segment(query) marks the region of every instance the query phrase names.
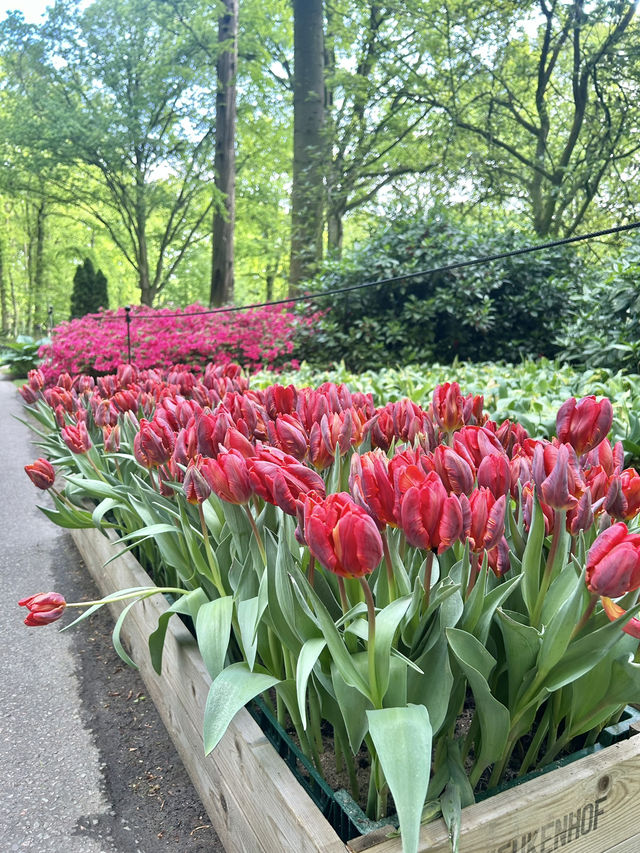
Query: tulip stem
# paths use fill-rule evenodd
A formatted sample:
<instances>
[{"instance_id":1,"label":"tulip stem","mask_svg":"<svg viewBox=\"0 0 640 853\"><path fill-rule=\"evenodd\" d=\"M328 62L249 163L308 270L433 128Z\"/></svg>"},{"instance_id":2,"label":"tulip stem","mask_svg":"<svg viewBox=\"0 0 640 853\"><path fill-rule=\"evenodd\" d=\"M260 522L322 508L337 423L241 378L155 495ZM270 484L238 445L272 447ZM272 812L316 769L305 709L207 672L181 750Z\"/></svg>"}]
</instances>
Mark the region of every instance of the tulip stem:
<instances>
[{"instance_id":1,"label":"tulip stem","mask_svg":"<svg viewBox=\"0 0 640 853\"><path fill-rule=\"evenodd\" d=\"M343 577L338 576L338 585L343 615L347 613L350 608L350 606L347 598L345 586Z\"/></svg>"},{"instance_id":2,"label":"tulip stem","mask_svg":"<svg viewBox=\"0 0 640 853\"><path fill-rule=\"evenodd\" d=\"M311 554L310 557L307 572L307 578L310 586L314 589L315 567L315 557Z\"/></svg>"},{"instance_id":3,"label":"tulip stem","mask_svg":"<svg viewBox=\"0 0 640 853\"><path fill-rule=\"evenodd\" d=\"M223 584L218 563L213 553L210 542L208 529L204 515L202 503L198 503L198 508L207 559L213 582L220 596L224 598L227 594Z\"/></svg>"},{"instance_id":4,"label":"tulip stem","mask_svg":"<svg viewBox=\"0 0 640 853\"><path fill-rule=\"evenodd\" d=\"M80 608L100 606L107 604L139 597L141 599L150 597L156 594L166 594L183 595L189 593L186 589L174 587L148 587L121 594L113 594L98 600L94 600L78 602L66 602L66 608Z\"/></svg>"},{"instance_id":5,"label":"tulip stem","mask_svg":"<svg viewBox=\"0 0 640 853\"><path fill-rule=\"evenodd\" d=\"M427 611L430 603L430 595L432 571L433 559L434 556L433 551L429 550L426 555L424 577L423 581L424 593L422 608L423 613Z\"/></svg>"},{"instance_id":6,"label":"tulip stem","mask_svg":"<svg viewBox=\"0 0 640 853\"><path fill-rule=\"evenodd\" d=\"M382 707L382 697L379 696L375 663L375 605L370 586L364 577L359 578L367 606L368 616L368 669L371 692L371 696L374 707L378 709Z\"/></svg>"},{"instance_id":7,"label":"tulip stem","mask_svg":"<svg viewBox=\"0 0 640 853\"><path fill-rule=\"evenodd\" d=\"M244 504L244 508L252 529L263 561L266 567L267 560L265 548L259 531L252 513L247 504Z\"/></svg>"},{"instance_id":8,"label":"tulip stem","mask_svg":"<svg viewBox=\"0 0 640 853\"><path fill-rule=\"evenodd\" d=\"M577 625L575 627L571 635L570 641L574 639L582 630L586 625L594 610L598 599L598 593L591 593L590 601L585 611Z\"/></svg>"},{"instance_id":9,"label":"tulip stem","mask_svg":"<svg viewBox=\"0 0 640 853\"><path fill-rule=\"evenodd\" d=\"M564 539L565 534L566 514L566 510L558 509L554 509L554 525L552 535L552 541L534 610L531 619L532 626L538 628L546 594L550 585L560 542Z\"/></svg>"},{"instance_id":10,"label":"tulip stem","mask_svg":"<svg viewBox=\"0 0 640 853\"><path fill-rule=\"evenodd\" d=\"M386 533L383 531L381 534L385 564L386 568L390 602L396 600L396 588L393 565L387 539Z\"/></svg>"}]
</instances>

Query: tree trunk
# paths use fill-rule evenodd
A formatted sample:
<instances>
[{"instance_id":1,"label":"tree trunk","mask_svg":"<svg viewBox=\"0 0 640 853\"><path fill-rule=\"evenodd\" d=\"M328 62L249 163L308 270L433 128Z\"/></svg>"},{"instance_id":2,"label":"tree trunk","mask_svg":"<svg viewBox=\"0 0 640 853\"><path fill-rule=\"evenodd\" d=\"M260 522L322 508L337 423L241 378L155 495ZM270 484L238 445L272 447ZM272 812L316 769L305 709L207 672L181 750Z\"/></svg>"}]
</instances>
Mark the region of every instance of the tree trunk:
<instances>
[{"instance_id":1,"label":"tree trunk","mask_svg":"<svg viewBox=\"0 0 640 853\"><path fill-rule=\"evenodd\" d=\"M4 264L5 260L4 245L3 237L0 234L0 318L1 330L3 334L7 334L9 327L8 300Z\"/></svg>"},{"instance_id":2,"label":"tree trunk","mask_svg":"<svg viewBox=\"0 0 640 853\"><path fill-rule=\"evenodd\" d=\"M28 292L29 298L26 318L28 330L36 334L42 331L42 327L45 321L44 294L44 258L45 226L47 213L45 200L38 199L32 203L27 203L31 210L27 212L27 258Z\"/></svg>"},{"instance_id":3,"label":"tree trunk","mask_svg":"<svg viewBox=\"0 0 640 853\"><path fill-rule=\"evenodd\" d=\"M328 251L336 258L340 258L342 254L343 238L343 212L340 210L329 211L327 219L327 241Z\"/></svg>"},{"instance_id":4,"label":"tree trunk","mask_svg":"<svg viewBox=\"0 0 640 853\"><path fill-rule=\"evenodd\" d=\"M215 187L224 197L223 207L215 206L213 221L212 272L210 294L210 306L217 307L234 301L234 236L235 214L235 147L236 91L238 9L237 0L224 0L225 13L218 20L218 44L226 44L226 48L220 53L217 63L216 128L215 167Z\"/></svg>"},{"instance_id":5,"label":"tree trunk","mask_svg":"<svg viewBox=\"0 0 640 853\"><path fill-rule=\"evenodd\" d=\"M294 18L294 133L291 241L289 293L295 295L298 283L315 274L322 253L323 209L323 161L324 87L323 0L293 0Z\"/></svg>"}]
</instances>

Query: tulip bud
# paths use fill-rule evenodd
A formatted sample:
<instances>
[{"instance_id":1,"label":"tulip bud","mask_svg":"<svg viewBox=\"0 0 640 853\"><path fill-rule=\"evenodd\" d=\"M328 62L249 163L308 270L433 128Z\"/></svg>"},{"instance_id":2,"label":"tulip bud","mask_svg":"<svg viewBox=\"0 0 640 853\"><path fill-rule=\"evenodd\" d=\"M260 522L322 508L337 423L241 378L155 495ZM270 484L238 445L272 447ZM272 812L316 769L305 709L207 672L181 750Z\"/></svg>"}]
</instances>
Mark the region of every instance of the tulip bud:
<instances>
[{"instance_id":1,"label":"tulip bud","mask_svg":"<svg viewBox=\"0 0 640 853\"><path fill-rule=\"evenodd\" d=\"M43 458L38 458L35 462L23 468L36 487L43 490L47 490L53 486L55 479L55 471L52 464L47 460Z\"/></svg>"},{"instance_id":2,"label":"tulip bud","mask_svg":"<svg viewBox=\"0 0 640 853\"><path fill-rule=\"evenodd\" d=\"M198 504L203 502L210 496L212 488L201 469L205 461L198 455L195 459L190 460L185 473L183 484L184 491L187 501L194 504Z\"/></svg>"},{"instance_id":3,"label":"tulip bud","mask_svg":"<svg viewBox=\"0 0 640 853\"><path fill-rule=\"evenodd\" d=\"M71 424L62 428L60 433L61 437L71 452L78 454L84 454L91 448L92 443L85 424L82 420L77 426Z\"/></svg>"},{"instance_id":4,"label":"tulip bud","mask_svg":"<svg viewBox=\"0 0 640 853\"><path fill-rule=\"evenodd\" d=\"M421 483L408 489L402 500L400 509L402 528L409 543L415 547L434 550L441 553L463 535L463 514L461 504L457 497L453 495L449 496L438 474L431 471Z\"/></svg>"},{"instance_id":5,"label":"tulip bud","mask_svg":"<svg viewBox=\"0 0 640 853\"><path fill-rule=\"evenodd\" d=\"M207 458L201 459L200 471L210 488L214 492L222 499L232 504L242 505L247 503L251 497L253 490L245 457L236 450L222 450L215 459Z\"/></svg>"},{"instance_id":6,"label":"tulip bud","mask_svg":"<svg viewBox=\"0 0 640 853\"><path fill-rule=\"evenodd\" d=\"M440 428L449 434L464 426L464 400L457 382L454 382L436 386L433 393L432 404L432 412L434 419Z\"/></svg>"},{"instance_id":7,"label":"tulip bud","mask_svg":"<svg viewBox=\"0 0 640 853\"><path fill-rule=\"evenodd\" d=\"M314 493L304 505L304 538L312 555L329 570L343 577L362 577L372 571L381 561L383 554L383 546L381 537L375 522L367 512L357 505L346 492L330 494L325 500L319 501Z\"/></svg>"},{"instance_id":8,"label":"tulip bud","mask_svg":"<svg viewBox=\"0 0 640 853\"><path fill-rule=\"evenodd\" d=\"M556 433L560 442L571 444L579 456L592 450L601 443L611 428L613 420L613 410L611 402L606 398L597 403L595 396L591 395L583 398L577 402L574 397L567 400L559 409L556 420Z\"/></svg>"},{"instance_id":9,"label":"tulip bud","mask_svg":"<svg viewBox=\"0 0 640 853\"><path fill-rule=\"evenodd\" d=\"M54 592L48 593L40 593L18 601L19 606L27 607L29 612L24 621L25 625L30 626L39 626L48 624L59 619L62 615L66 607L66 602L63 596Z\"/></svg>"}]
</instances>

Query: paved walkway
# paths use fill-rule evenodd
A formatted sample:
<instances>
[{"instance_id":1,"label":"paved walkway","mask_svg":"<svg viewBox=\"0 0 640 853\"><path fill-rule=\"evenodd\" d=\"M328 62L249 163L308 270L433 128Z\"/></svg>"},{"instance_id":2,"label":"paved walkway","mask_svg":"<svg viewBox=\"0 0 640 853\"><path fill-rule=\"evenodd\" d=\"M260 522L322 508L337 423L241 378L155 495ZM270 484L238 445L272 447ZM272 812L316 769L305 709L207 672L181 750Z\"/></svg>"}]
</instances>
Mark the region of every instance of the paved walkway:
<instances>
[{"instance_id":1,"label":"paved walkway","mask_svg":"<svg viewBox=\"0 0 640 853\"><path fill-rule=\"evenodd\" d=\"M22 415L21 400L10 381L0 380L0 567L3 591L0 606L1 667L0 690L0 852L5 853L28 850L40 853L154 853L171 849L177 853L194 849L190 842L168 845L167 840L139 843L135 825L123 826L128 832L121 836L112 828L120 813L117 805L108 801L104 781L105 755L100 753L82 710L82 675L77 672L72 644L79 642L74 632L59 633L54 626L30 629L21 624L25 614L16 601L31 594L60 587L54 576L62 559L69 570L79 567L81 561L69 536L49 521L35 506L48 497L35 489L22 468L41 454L31 446L31 432L14 418ZM85 833L86 815L94 816L93 823L112 827L103 833ZM214 838L208 851L224 850L210 828L205 827Z\"/></svg>"}]
</instances>

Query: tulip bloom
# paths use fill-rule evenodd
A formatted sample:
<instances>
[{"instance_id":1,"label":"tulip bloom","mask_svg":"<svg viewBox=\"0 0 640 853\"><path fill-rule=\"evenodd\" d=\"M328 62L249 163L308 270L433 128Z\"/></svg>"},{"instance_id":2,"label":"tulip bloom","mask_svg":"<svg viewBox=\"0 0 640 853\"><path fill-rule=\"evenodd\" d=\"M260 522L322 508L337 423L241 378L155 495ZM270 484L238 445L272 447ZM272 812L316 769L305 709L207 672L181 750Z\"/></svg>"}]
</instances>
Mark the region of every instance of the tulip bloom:
<instances>
[{"instance_id":1,"label":"tulip bloom","mask_svg":"<svg viewBox=\"0 0 640 853\"><path fill-rule=\"evenodd\" d=\"M55 478L55 471L51 463L47 460L43 458L38 458L35 462L23 468L36 487L42 490L47 490L53 486Z\"/></svg>"},{"instance_id":2,"label":"tulip bloom","mask_svg":"<svg viewBox=\"0 0 640 853\"><path fill-rule=\"evenodd\" d=\"M510 492L511 486L511 469L510 462L506 454L499 454L495 453L484 457L481 462L477 472L477 482L479 487L486 487L491 491L495 498L497 498Z\"/></svg>"},{"instance_id":3,"label":"tulip bloom","mask_svg":"<svg viewBox=\"0 0 640 853\"><path fill-rule=\"evenodd\" d=\"M300 463L293 457L275 448L265 446L258 448L256 456L247 460L251 484L256 494L264 500L278 506L286 513L296 516L296 502L311 490L325 495L325 485L320 475L305 465Z\"/></svg>"},{"instance_id":4,"label":"tulip bloom","mask_svg":"<svg viewBox=\"0 0 640 853\"><path fill-rule=\"evenodd\" d=\"M449 496L437 472L430 472L421 483L408 489L402 500L401 507L401 518L402 528L409 543L415 547L443 552L462 536L464 527L461 503L456 496Z\"/></svg>"},{"instance_id":5,"label":"tulip bloom","mask_svg":"<svg viewBox=\"0 0 640 853\"><path fill-rule=\"evenodd\" d=\"M66 601L62 595L54 592L48 593L40 593L18 601L19 606L27 607L29 612L24 621L25 625L30 626L39 626L48 624L59 619L62 615L66 607Z\"/></svg>"},{"instance_id":6,"label":"tulip bloom","mask_svg":"<svg viewBox=\"0 0 640 853\"><path fill-rule=\"evenodd\" d=\"M543 500L547 505L555 509L569 510L576 506L578 502L577 492L582 490L579 480L580 475L575 457L571 459L569 451L574 452L570 446L564 444L557 447L551 444L544 444L540 442L535 448L532 466L533 477Z\"/></svg>"},{"instance_id":7,"label":"tulip bloom","mask_svg":"<svg viewBox=\"0 0 640 853\"><path fill-rule=\"evenodd\" d=\"M465 402L458 383L454 382L436 386L433 393L432 404L432 412L434 419L440 428L446 432L451 433L463 427L465 422L464 417L464 408Z\"/></svg>"},{"instance_id":8,"label":"tulip bloom","mask_svg":"<svg viewBox=\"0 0 640 853\"><path fill-rule=\"evenodd\" d=\"M134 439L134 454L139 461L146 459L145 467L156 467L167 463L173 452L175 444L175 434L167 424L157 419L150 421L143 418L140 422L140 428Z\"/></svg>"},{"instance_id":9,"label":"tulip bloom","mask_svg":"<svg viewBox=\"0 0 640 853\"><path fill-rule=\"evenodd\" d=\"M469 495L473 488L476 474L475 469L467 460L458 454L455 450L444 445L438 445L433 454L433 460L435 469L449 493Z\"/></svg>"},{"instance_id":10,"label":"tulip bloom","mask_svg":"<svg viewBox=\"0 0 640 853\"><path fill-rule=\"evenodd\" d=\"M84 454L91 448L92 444L85 422L81 421L76 425L68 425L63 427L60 434L67 447L75 454Z\"/></svg>"},{"instance_id":11,"label":"tulip bloom","mask_svg":"<svg viewBox=\"0 0 640 853\"><path fill-rule=\"evenodd\" d=\"M591 395L576 401L574 397L566 401L559 409L556 420L556 433L560 442L571 444L579 455L589 452L599 445L611 428L613 420L613 411L611 402L606 398L597 403L595 396Z\"/></svg>"},{"instance_id":12,"label":"tulip bloom","mask_svg":"<svg viewBox=\"0 0 640 853\"><path fill-rule=\"evenodd\" d=\"M389 459L383 451L378 449L360 455L356 452L352 458L349 485L355 502L368 512L375 520L380 530L384 530L387 525L398 526L398 518L395 510L396 496L392 478L389 471Z\"/></svg>"},{"instance_id":13,"label":"tulip bloom","mask_svg":"<svg viewBox=\"0 0 640 853\"><path fill-rule=\"evenodd\" d=\"M360 578L373 571L381 561L383 554L383 546L381 537L373 518L363 509L357 505L347 493L342 492L328 495L326 499L319 501L313 493L305 503L303 512L304 524L304 538L312 555L327 569L342 577Z\"/></svg>"},{"instance_id":14,"label":"tulip bloom","mask_svg":"<svg viewBox=\"0 0 640 853\"><path fill-rule=\"evenodd\" d=\"M598 536L587 555L586 580L588 588L591 592L610 598L618 598L630 591L640 588L640 534L630 534L624 522L618 522Z\"/></svg>"},{"instance_id":15,"label":"tulip bloom","mask_svg":"<svg viewBox=\"0 0 640 853\"><path fill-rule=\"evenodd\" d=\"M301 462L306 458L309 448L309 437L305 428L297 416L286 414L275 417L275 421L268 421L266 425L269 442L295 458Z\"/></svg>"},{"instance_id":16,"label":"tulip bloom","mask_svg":"<svg viewBox=\"0 0 640 853\"><path fill-rule=\"evenodd\" d=\"M204 461L199 454L195 459L190 460L185 473L183 483L183 487L186 498L189 503L199 504L205 501L211 493L212 489L202 470Z\"/></svg>"},{"instance_id":17,"label":"tulip bloom","mask_svg":"<svg viewBox=\"0 0 640 853\"><path fill-rule=\"evenodd\" d=\"M199 469L202 476L212 491L222 499L232 504L241 505L247 504L253 493L246 459L238 450L224 450L220 452L215 459L209 458L201 459ZM195 474L194 463L190 463L187 473L191 470Z\"/></svg>"}]
</instances>

